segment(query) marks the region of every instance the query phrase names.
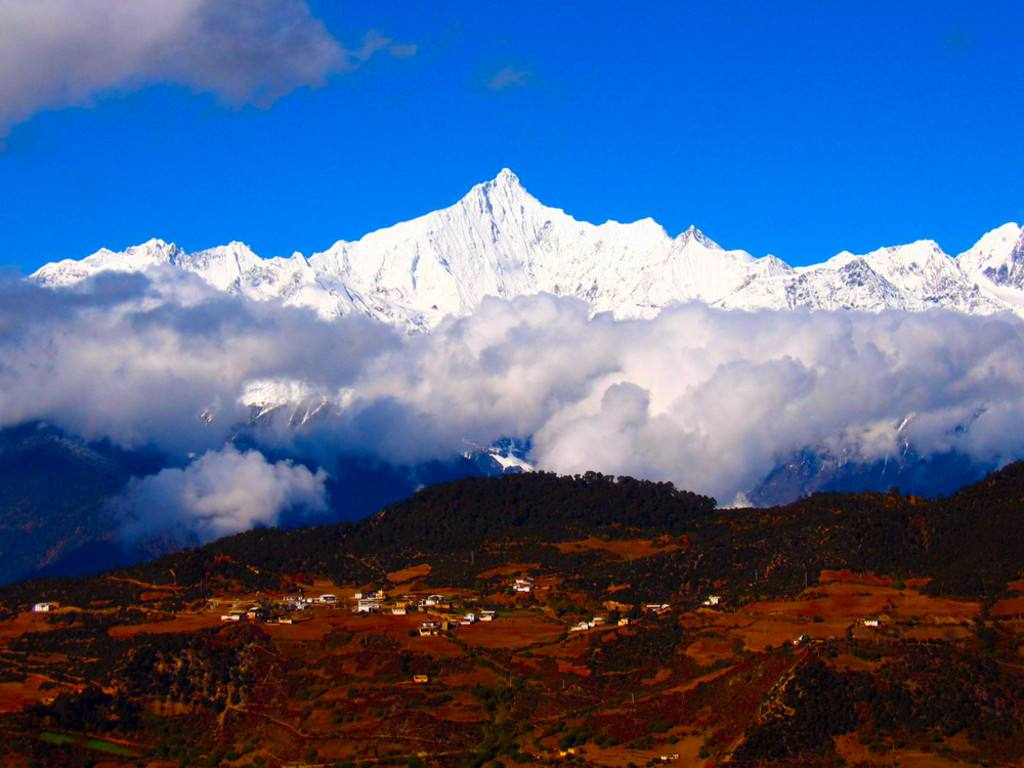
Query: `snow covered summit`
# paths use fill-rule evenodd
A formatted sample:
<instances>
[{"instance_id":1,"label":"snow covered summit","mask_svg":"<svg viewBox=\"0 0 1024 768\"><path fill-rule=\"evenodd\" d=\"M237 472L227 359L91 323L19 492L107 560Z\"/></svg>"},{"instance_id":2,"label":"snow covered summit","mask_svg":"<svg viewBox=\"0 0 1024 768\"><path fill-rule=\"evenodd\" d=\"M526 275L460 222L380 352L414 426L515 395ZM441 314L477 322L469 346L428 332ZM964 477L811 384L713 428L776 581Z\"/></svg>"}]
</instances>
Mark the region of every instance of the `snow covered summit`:
<instances>
[{"instance_id":1,"label":"snow covered summit","mask_svg":"<svg viewBox=\"0 0 1024 768\"><path fill-rule=\"evenodd\" d=\"M1024 232L1018 224L1007 224L983 236L974 247L954 259L931 240L880 249L860 256L845 252L814 266L794 268L774 256L756 258L741 250L725 250L693 226L673 239L651 218L629 223L609 221L599 225L579 221L559 209L547 207L529 194L512 171L504 169L492 180L475 186L455 205L366 235L355 242L340 241L308 258L297 253L289 258L262 259L238 241L192 254L158 239L118 252L103 249L83 259L48 263L30 277L49 287L68 286L103 271L142 272L161 266L194 272L216 288L256 299L312 308L327 319L358 312L411 330L429 330L446 316L471 313L487 295L507 298L541 292L574 296L589 302L595 311L610 311L618 317L648 317L673 302L696 300L731 309L856 309L874 311L892 308L916 311L937 306L973 314L1010 310L1024 314Z\"/></svg>"}]
</instances>

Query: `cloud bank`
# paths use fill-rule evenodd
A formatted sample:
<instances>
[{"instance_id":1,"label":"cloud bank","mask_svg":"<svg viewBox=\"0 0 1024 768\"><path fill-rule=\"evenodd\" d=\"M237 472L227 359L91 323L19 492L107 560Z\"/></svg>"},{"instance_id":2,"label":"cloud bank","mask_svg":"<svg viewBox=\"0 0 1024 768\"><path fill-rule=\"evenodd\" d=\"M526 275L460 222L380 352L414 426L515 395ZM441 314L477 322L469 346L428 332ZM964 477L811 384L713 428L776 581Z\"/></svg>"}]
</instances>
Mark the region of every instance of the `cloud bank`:
<instances>
[{"instance_id":1,"label":"cloud bank","mask_svg":"<svg viewBox=\"0 0 1024 768\"><path fill-rule=\"evenodd\" d=\"M0 0L0 132L41 109L88 104L97 93L116 88L131 89L150 83L173 82L201 92L212 92L231 105L250 103L263 106L302 86L322 86L330 75L350 70L381 49L400 57L415 54L415 46L397 44L371 31L360 47L349 52L312 14L304 0L132 0L128 3L97 0Z\"/></svg>"},{"instance_id":2,"label":"cloud bank","mask_svg":"<svg viewBox=\"0 0 1024 768\"><path fill-rule=\"evenodd\" d=\"M150 276L104 274L71 290L51 291L17 280L0 285L0 427L41 418L90 439L105 437L127 447L154 446L176 456L220 450L246 425L254 445L330 469L339 456L369 457L400 464L447 458L505 437L532 438L531 460L543 468L566 473L594 470L664 480L730 502L799 450L812 447L866 462L896 455L907 440L922 457L956 450L980 462L999 464L1024 455L1024 322L1013 316L970 316L949 312L728 312L695 303L674 307L649 320L616 321L576 300L542 295L507 301L488 298L472 316L445 321L433 333L409 337L363 318L323 322L308 311L224 295L184 272L157 272ZM167 478L159 486L192 517L195 504L166 490ZM182 486L192 476L187 469L173 481ZM271 520L274 514L263 508L254 519ZM248 525L242 512L222 515Z\"/></svg>"},{"instance_id":3,"label":"cloud bank","mask_svg":"<svg viewBox=\"0 0 1024 768\"><path fill-rule=\"evenodd\" d=\"M269 526L277 523L282 513L295 506L314 512L326 509L325 472L321 469L317 473L285 461L270 464L259 451L241 452L229 445L222 450L207 452L183 469L171 468L141 479L134 479L114 503L115 510L124 521L122 532L128 542L145 541L157 535L170 534L178 538L178 544L202 543L260 525Z\"/></svg>"}]
</instances>

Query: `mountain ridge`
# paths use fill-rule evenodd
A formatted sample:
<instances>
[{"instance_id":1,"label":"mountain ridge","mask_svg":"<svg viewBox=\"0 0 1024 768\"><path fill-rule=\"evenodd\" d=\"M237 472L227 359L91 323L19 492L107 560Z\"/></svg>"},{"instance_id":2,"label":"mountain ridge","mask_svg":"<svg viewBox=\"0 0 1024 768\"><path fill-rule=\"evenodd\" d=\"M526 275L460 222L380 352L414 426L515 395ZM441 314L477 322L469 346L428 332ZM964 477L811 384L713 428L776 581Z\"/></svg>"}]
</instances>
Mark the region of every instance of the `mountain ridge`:
<instances>
[{"instance_id":1,"label":"mountain ridge","mask_svg":"<svg viewBox=\"0 0 1024 768\"><path fill-rule=\"evenodd\" d=\"M412 331L429 331L446 317L470 314L487 295L508 298L537 293L571 296L587 301L595 312L610 312L620 318L650 317L672 303L696 300L726 309L897 310L920 311L938 307L977 315L1008 311L1024 315L1024 230L1013 221L990 231L966 252L952 257L931 239L882 248L860 255L844 251L820 263L795 268L773 254L758 258L745 251L725 249L693 225L673 238L654 219L593 224L541 203L524 188L517 176L506 167L493 179L476 185L454 205L367 234L355 241L340 240L321 252L263 259L239 241L190 253L157 238L119 252L103 249L83 258L47 263L29 277L39 284L55 288L69 286L103 271L144 272L166 266L197 274L214 288L258 300L273 300L314 310L326 320L357 313Z\"/></svg>"}]
</instances>

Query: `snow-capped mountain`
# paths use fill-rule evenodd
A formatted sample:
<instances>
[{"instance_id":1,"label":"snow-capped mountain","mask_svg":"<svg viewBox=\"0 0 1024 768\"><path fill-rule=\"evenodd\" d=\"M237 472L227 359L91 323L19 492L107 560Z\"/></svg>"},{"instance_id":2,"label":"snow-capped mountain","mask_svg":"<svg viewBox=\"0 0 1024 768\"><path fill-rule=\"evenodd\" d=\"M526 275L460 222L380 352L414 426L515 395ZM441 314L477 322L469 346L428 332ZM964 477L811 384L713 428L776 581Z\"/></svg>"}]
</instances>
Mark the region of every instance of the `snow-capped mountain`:
<instances>
[{"instance_id":1,"label":"snow-capped mountain","mask_svg":"<svg viewBox=\"0 0 1024 768\"><path fill-rule=\"evenodd\" d=\"M487 295L507 298L541 292L572 296L588 301L595 312L610 311L618 317L647 317L673 302L696 300L731 309L851 309L878 311L889 308L917 311L935 307L980 314L1009 310L1024 314L1024 230L1010 222L985 235L969 251L952 258L934 242L925 240L857 255L844 252L814 266L794 268L774 256L756 258L742 250L726 250L693 227L674 238L650 218L627 224L610 221L599 225L578 221L560 209L543 206L507 168L492 180L475 186L456 205L369 234L354 242L341 241L307 258L298 253L288 258L262 259L238 241L192 254L158 239L118 252L103 249L83 259L46 264L31 277L43 286L65 287L102 271L141 272L164 265L195 273L216 288L253 298L312 308L325 319L359 313L412 330L429 330L446 316L470 314Z\"/></svg>"}]
</instances>

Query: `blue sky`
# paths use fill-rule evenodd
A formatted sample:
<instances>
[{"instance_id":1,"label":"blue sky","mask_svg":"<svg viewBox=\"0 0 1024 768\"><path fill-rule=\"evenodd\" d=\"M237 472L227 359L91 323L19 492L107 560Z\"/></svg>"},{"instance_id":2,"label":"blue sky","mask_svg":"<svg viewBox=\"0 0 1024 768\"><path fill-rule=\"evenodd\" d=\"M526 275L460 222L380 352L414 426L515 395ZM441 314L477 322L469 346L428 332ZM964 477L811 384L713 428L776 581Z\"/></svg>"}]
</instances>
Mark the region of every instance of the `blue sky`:
<instances>
[{"instance_id":1,"label":"blue sky","mask_svg":"<svg viewBox=\"0 0 1024 768\"><path fill-rule=\"evenodd\" d=\"M723 245L805 264L846 249L857 251L929 237L956 253L998 224L1024 219L1024 63L1019 44L1024 8L1021 3L649 3L349 3L315 0L308 5L332 37L351 52L359 51L371 29L394 46L328 75L320 88L299 87L256 106L225 92L223 81L175 70L96 89L85 106L42 106L10 121L0 152L0 265L30 271L44 262L161 237L191 250L242 239L263 256L307 253L452 203L474 184L510 166L537 198L585 220L656 218L673 235L694 223Z\"/></svg>"}]
</instances>

